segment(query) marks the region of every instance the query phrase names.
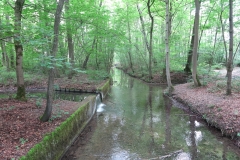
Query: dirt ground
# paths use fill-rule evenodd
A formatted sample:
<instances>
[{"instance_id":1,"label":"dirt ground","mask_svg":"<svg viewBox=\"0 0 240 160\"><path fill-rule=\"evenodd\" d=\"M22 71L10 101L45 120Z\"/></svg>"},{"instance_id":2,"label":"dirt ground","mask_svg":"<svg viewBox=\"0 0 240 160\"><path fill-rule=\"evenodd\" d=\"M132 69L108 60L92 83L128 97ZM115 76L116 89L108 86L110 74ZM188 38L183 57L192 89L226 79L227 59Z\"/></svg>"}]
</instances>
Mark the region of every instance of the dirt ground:
<instances>
[{"instance_id":1,"label":"dirt ground","mask_svg":"<svg viewBox=\"0 0 240 160\"><path fill-rule=\"evenodd\" d=\"M75 102L64 100L55 100L53 106L52 117L50 121L44 123L40 121L40 117L44 113L46 101L45 98L41 100L41 108L36 98L29 98L27 102L23 102L15 100L11 95L11 92L7 93L8 98L0 99L0 160L15 160L24 155L36 144L40 142L46 133L48 133L52 131L71 115L73 112L77 110L77 105L80 102ZM98 87L105 83L105 80L95 81L88 80L86 73L80 75L70 80L66 78L56 78L55 83L58 87L65 88L72 88L86 90L94 90ZM46 89L47 85L47 81L43 79L37 82L32 82L26 85L26 90L31 90ZM17 87L13 84L15 83L11 83L7 85L0 84L0 92L15 91Z\"/></svg>"},{"instance_id":2,"label":"dirt ground","mask_svg":"<svg viewBox=\"0 0 240 160\"><path fill-rule=\"evenodd\" d=\"M173 98L184 103L188 105L190 109L201 116L211 125L217 128L221 131L223 135L228 136L233 139L236 145L240 148L240 104L240 80L239 82L240 74L240 67L234 68L233 73L233 78L232 82L234 83L232 90L233 92L231 96L226 96L226 80L224 80L226 73L226 69L219 70L215 70L216 73L218 73L217 78L210 81L207 85L200 87L194 87L192 83L180 84L175 86L174 89Z\"/></svg>"}]
</instances>

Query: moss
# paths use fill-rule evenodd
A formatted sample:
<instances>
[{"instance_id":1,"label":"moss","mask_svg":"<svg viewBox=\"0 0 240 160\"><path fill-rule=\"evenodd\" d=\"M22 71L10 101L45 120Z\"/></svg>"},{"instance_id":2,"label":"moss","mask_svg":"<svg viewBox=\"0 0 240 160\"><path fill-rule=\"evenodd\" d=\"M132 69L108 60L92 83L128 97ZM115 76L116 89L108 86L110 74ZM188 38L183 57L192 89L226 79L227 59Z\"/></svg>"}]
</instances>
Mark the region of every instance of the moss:
<instances>
[{"instance_id":1,"label":"moss","mask_svg":"<svg viewBox=\"0 0 240 160\"><path fill-rule=\"evenodd\" d=\"M59 126L52 132L45 135L42 141L29 150L29 151L26 155L21 157L20 160L37 160L52 159L56 159L56 160L60 159L62 155L65 151L66 150L66 146L69 146L73 141L80 133L87 123L88 115L88 110L90 106L91 102L95 100L95 96L91 96L93 97L88 98L88 102L81 106L71 115ZM110 81L106 81L108 82L103 86L98 89L100 90L104 93L106 93L110 86Z\"/></svg>"},{"instance_id":2,"label":"moss","mask_svg":"<svg viewBox=\"0 0 240 160\"><path fill-rule=\"evenodd\" d=\"M96 89L100 91L105 95L106 94L110 87L110 84L111 80L109 79L104 85Z\"/></svg>"},{"instance_id":3,"label":"moss","mask_svg":"<svg viewBox=\"0 0 240 160\"><path fill-rule=\"evenodd\" d=\"M23 85L21 85L17 87L17 92L16 99L22 101L27 101L25 94L26 94L25 90L25 86Z\"/></svg>"}]
</instances>

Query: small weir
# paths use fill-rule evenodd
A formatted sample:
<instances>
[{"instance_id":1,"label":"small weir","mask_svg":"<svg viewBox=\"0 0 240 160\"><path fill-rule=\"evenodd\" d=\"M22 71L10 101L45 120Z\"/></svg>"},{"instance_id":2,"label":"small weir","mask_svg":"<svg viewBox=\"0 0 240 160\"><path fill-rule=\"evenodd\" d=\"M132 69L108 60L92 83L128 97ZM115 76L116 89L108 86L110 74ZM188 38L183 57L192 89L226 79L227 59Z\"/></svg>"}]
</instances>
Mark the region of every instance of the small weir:
<instances>
[{"instance_id":1,"label":"small weir","mask_svg":"<svg viewBox=\"0 0 240 160\"><path fill-rule=\"evenodd\" d=\"M129 77L119 70L115 70L113 77L114 83L108 96L103 102L107 105L102 104L100 100L96 98L96 111L97 113L85 128L63 157L62 160L155 160L159 159L170 160L236 160L240 159L240 153L238 148L234 146L229 138L222 137L221 132L208 126L207 124L192 113L184 111L179 103L173 101L163 96L163 91L164 87L148 85L140 81Z\"/></svg>"}]
</instances>

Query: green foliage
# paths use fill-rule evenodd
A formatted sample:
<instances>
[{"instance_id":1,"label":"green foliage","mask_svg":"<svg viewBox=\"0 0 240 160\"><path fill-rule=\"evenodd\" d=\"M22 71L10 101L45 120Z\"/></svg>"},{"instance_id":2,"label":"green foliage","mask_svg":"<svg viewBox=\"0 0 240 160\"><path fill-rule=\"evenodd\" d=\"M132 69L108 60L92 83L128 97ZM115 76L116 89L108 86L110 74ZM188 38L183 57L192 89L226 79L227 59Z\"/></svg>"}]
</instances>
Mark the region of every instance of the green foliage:
<instances>
[{"instance_id":1,"label":"green foliage","mask_svg":"<svg viewBox=\"0 0 240 160\"><path fill-rule=\"evenodd\" d=\"M212 67L212 69L217 70L224 68L224 65L220 63L216 63L218 64L214 64Z\"/></svg>"},{"instance_id":2,"label":"green foliage","mask_svg":"<svg viewBox=\"0 0 240 160\"><path fill-rule=\"evenodd\" d=\"M25 144L28 140L29 139L20 138L19 140L21 144L21 145Z\"/></svg>"},{"instance_id":3,"label":"green foliage","mask_svg":"<svg viewBox=\"0 0 240 160\"><path fill-rule=\"evenodd\" d=\"M110 76L108 72L104 70L87 70L87 73L90 79L93 80L104 80L108 78L110 77L108 76Z\"/></svg>"},{"instance_id":4,"label":"green foliage","mask_svg":"<svg viewBox=\"0 0 240 160\"><path fill-rule=\"evenodd\" d=\"M15 83L16 79L16 72L11 70L12 71L7 71L6 68L0 68L0 83L5 85L9 84L14 81Z\"/></svg>"},{"instance_id":5,"label":"green foliage","mask_svg":"<svg viewBox=\"0 0 240 160\"><path fill-rule=\"evenodd\" d=\"M62 117L63 114L68 114L70 113L63 110L62 110L58 107L60 106L56 104L56 105L53 106L56 107L56 111L57 109L56 114L53 114L49 120L49 122L52 122L54 119Z\"/></svg>"},{"instance_id":6,"label":"green foliage","mask_svg":"<svg viewBox=\"0 0 240 160\"><path fill-rule=\"evenodd\" d=\"M40 98L39 97L36 101L36 106L39 108L43 107L42 106L42 99Z\"/></svg>"}]
</instances>

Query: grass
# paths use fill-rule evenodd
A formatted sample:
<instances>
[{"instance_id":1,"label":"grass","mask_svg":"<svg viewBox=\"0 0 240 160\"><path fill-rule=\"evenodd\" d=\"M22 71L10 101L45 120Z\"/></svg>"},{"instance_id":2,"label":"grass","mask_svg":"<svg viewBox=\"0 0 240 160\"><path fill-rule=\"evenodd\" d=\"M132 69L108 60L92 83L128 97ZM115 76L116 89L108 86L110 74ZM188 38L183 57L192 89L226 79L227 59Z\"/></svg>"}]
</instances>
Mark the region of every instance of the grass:
<instances>
[{"instance_id":1,"label":"grass","mask_svg":"<svg viewBox=\"0 0 240 160\"><path fill-rule=\"evenodd\" d=\"M6 71L8 70L4 67L0 68L0 84L5 85L16 84L17 80L16 75L16 71L14 70ZM24 79L25 83L30 84L31 84L37 81L41 81L42 79L47 78L43 75L41 75L32 73L24 72Z\"/></svg>"}]
</instances>

